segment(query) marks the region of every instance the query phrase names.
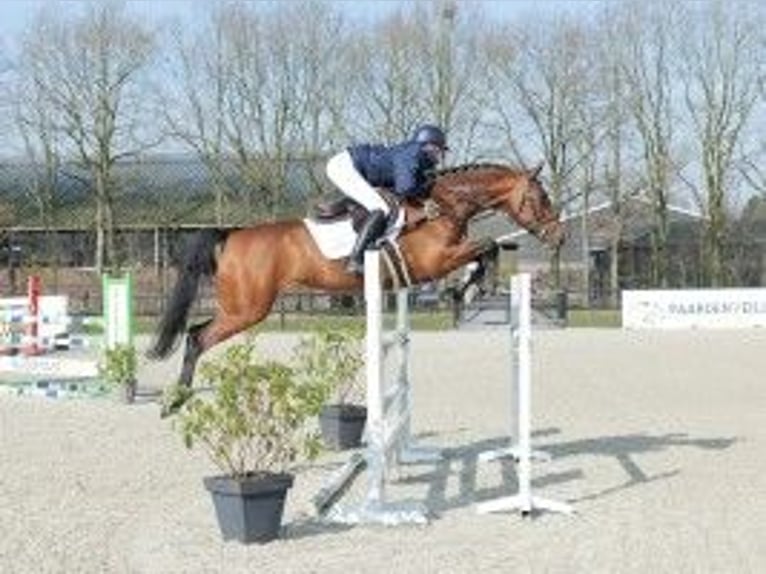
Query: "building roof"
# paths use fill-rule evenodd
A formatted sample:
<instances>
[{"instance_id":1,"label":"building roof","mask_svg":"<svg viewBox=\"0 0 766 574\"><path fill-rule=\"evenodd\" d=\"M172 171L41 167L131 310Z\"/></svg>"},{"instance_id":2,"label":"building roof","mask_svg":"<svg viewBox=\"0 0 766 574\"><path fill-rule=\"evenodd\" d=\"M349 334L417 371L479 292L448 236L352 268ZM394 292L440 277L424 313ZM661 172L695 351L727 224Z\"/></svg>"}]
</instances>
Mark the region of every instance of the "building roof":
<instances>
[{"instance_id":1,"label":"building roof","mask_svg":"<svg viewBox=\"0 0 766 574\"><path fill-rule=\"evenodd\" d=\"M564 261L582 261L584 245L583 236L583 224L588 224L588 250L604 249L608 246L617 230L618 220L611 201L605 201L587 209L587 220L584 220L585 211L581 210L564 214L561 219L564 223L566 240L562 248L562 257ZM470 228L470 235L477 237L495 237L501 243L515 242L519 245L519 259L545 261L549 258L547 250L537 239L531 236L527 230L519 228L515 223L510 223L505 216L495 215L475 222ZM634 196L629 198L620 205L620 216L622 227L620 235L623 242L640 243L647 240L650 235L652 227L652 202L647 198L640 196ZM668 214L670 226L688 229L690 224L694 229L706 218L703 214L679 205L669 205Z\"/></svg>"}]
</instances>

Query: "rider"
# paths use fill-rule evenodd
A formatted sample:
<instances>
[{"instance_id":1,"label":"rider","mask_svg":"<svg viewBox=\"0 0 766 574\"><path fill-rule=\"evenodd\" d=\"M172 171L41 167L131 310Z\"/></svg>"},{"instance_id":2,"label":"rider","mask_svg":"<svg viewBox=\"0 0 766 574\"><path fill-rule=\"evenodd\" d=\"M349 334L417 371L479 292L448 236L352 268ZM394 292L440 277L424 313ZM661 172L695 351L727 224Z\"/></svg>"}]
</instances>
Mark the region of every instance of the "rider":
<instances>
[{"instance_id":1,"label":"rider","mask_svg":"<svg viewBox=\"0 0 766 574\"><path fill-rule=\"evenodd\" d=\"M363 273L363 254L368 245L372 244L385 230L389 213L389 206L374 188L379 187L390 189L401 198L426 196L425 184L427 172L433 169L443 160L444 154L448 149L444 131L436 125L424 124L416 129L411 139L391 146L376 144L362 144L352 146L330 158L326 167L327 176L343 193L366 208L369 213L360 231L346 267L350 273L359 274Z\"/></svg>"}]
</instances>

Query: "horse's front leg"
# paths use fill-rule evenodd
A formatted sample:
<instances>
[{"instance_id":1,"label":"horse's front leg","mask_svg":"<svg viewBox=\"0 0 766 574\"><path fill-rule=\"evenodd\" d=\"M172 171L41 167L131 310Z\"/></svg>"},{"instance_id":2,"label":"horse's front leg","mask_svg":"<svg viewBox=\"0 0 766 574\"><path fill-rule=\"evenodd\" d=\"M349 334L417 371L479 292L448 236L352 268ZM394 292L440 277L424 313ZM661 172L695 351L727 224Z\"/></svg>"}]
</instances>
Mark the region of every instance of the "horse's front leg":
<instances>
[{"instance_id":1,"label":"horse's front leg","mask_svg":"<svg viewBox=\"0 0 766 574\"><path fill-rule=\"evenodd\" d=\"M500 248L493 238L485 238L477 241L471 240L465 241L449 249L445 258L443 274L446 274L469 263L473 262L477 264L467 279L459 286L454 294L454 299L462 301L468 288L479 283L485 276L488 262L494 261Z\"/></svg>"}]
</instances>

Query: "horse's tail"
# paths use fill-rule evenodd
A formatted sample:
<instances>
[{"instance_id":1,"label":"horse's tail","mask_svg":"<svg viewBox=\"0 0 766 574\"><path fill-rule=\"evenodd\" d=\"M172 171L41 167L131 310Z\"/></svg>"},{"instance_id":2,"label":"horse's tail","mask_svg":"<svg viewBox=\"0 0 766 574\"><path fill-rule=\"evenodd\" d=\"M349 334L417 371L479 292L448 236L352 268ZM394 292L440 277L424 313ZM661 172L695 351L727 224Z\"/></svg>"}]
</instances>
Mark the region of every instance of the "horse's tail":
<instances>
[{"instance_id":1,"label":"horse's tail","mask_svg":"<svg viewBox=\"0 0 766 574\"><path fill-rule=\"evenodd\" d=\"M189 311L196 297L201 277L212 277L216 271L216 252L219 245L226 241L229 231L217 229L206 229L197 233L186 247L180 264L178 277L171 296L158 326L154 341L147 354L151 359L165 359L175 347L181 334L185 329Z\"/></svg>"}]
</instances>

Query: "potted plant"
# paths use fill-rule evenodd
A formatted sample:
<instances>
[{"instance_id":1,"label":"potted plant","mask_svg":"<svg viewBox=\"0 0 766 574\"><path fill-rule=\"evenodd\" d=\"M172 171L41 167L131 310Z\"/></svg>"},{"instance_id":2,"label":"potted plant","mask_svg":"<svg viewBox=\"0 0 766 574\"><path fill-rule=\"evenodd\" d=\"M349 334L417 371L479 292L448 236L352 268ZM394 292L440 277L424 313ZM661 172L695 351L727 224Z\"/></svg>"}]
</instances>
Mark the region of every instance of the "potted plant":
<instances>
[{"instance_id":1,"label":"potted plant","mask_svg":"<svg viewBox=\"0 0 766 574\"><path fill-rule=\"evenodd\" d=\"M306 367L305 375L314 378L319 386L324 389L326 404L322 406L319 417L321 433L325 447L334 450L340 450L359 447L367 416L366 407L356 403L361 402L360 396L359 373L364 362L361 347L361 332L354 330L338 330L322 329L311 336L302 340L298 347L297 352L302 362Z\"/></svg>"},{"instance_id":2,"label":"potted plant","mask_svg":"<svg viewBox=\"0 0 766 574\"><path fill-rule=\"evenodd\" d=\"M225 540L236 539L243 543L266 542L278 537L287 493L293 482L294 476L286 469L300 454L312 459L319 451L318 437L307 430L305 422L320 411L325 392L312 378L300 376L302 365L293 365L271 360L261 361L255 352L254 337L250 336L243 342L230 345L220 356L201 364L200 381L212 391L206 394L195 393L178 412L177 425L188 448L198 445L205 450L223 474L204 478L204 485L211 492L221 533Z\"/></svg>"},{"instance_id":3,"label":"potted plant","mask_svg":"<svg viewBox=\"0 0 766 574\"><path fill-rule=\"evenodd\" d=\"M119 344L105 350L103 361L100 367L100 373L106 383L114 389L124 403L133 403L135 399L136 387L137 352L134 346L127 344Z\"/></svg>"}]
</instances>

